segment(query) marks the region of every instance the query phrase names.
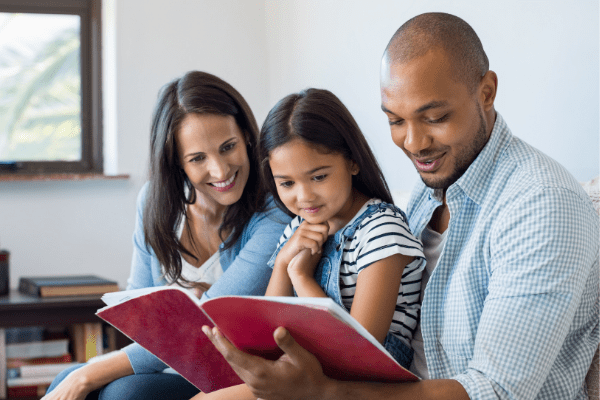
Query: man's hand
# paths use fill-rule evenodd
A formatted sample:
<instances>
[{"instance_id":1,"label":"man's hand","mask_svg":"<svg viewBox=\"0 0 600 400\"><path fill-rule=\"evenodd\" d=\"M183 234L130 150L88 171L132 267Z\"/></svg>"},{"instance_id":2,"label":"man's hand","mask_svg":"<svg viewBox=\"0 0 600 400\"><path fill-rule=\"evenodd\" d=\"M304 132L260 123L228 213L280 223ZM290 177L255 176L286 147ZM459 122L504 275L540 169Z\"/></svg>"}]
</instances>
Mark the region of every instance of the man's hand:
<instances>
[{"instance_id":1,"label":"man's hand","mask_svg":"<svg viewBox=\"0 0 600 400\"><path fill-rule=\"evenodd\" d=\"M323 373L320 363L314 356L299 345L284 328L280 327L275 330L274 337L277 344L285 353L278 360L272 361L244 353L236 348L214 327L212 331L204 325L203 331L222 354L242 380L246 383L252 392L257 398L269 400L295 400L320 398L324 393L330 381Z\"/></svg>"}]
</instances>

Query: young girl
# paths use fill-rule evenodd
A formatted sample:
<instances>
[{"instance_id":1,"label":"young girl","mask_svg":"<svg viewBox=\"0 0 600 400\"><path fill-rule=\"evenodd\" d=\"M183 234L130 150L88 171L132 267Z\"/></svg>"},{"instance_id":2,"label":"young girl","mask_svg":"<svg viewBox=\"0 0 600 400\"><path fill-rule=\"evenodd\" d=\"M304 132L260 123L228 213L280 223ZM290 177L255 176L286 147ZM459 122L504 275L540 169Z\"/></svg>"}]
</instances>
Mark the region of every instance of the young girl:
<instances>
[{"instance_id":1,"label":"young girl","mask_svg":"<svg viewBox=\"0 0 600 400\"><path fill-rule=\"evenodd\" d=\"M259 159L263 181L280 206L296 216L286 228L269 263L273 270L266 294L272 296L330 297L347 309L354 318L379 340L401 365L408 368L412 360L410 341L416 328L419 311L420 283L424 260L421 243L411 234L404 213L395 206L380 168L355 120L337 97L327 90L308 89L302 92L284 97L269 113L260 133ZM252 398L249 390L244 386L211 393L205 398Z\"/></svg>"},{"instance_id":2,"label":"young girl","mask_svg":"<svg viewBox=\"0 0 600 400\"><path fill-rule=\"evenodd\" d=\"M421 243L411 234L404 213L395 206L380 168L367 142L351 114L336 96L327 90L310 89L284 98L271 110L261 130L259 149L259 160L265 183L278 203L296 216L287 227L269 264L275 268L265 295L284 296L330 297L349 311L351 315L385 346L402 366L409 368L412 358L410 341L415 330L419 313L420 282L424 261Z\"/></svg>"}]
</instances>

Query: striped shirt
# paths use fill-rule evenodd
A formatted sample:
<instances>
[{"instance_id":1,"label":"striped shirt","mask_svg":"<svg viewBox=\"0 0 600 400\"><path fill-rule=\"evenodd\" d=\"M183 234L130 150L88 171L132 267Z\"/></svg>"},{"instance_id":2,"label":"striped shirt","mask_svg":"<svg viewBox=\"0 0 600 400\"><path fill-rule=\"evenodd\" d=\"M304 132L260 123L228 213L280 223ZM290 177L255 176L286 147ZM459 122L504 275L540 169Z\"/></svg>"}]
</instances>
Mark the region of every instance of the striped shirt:
<instances>
[{"instance_id":1,"label":"striped shirt","mask_svg":"<svg viewBox=\"0 0 600 400\"><path fill-rule=\"evenodd\" d=\"M425 265L423 251L421 242L412 235L404 215L386 207L379 212L369 215L362 220L351 240L344 241L340 270L340 288L343 303L347 310L351 310L359 273L366 268L376 262L396 254L400 254L415 257L404 269L390 331L408 346L416 329L419 315L420 303L420 287L422 271ZM283 246L302 222L303 218L296 216L286 228L279 242L278 249ZM346 226L350 225L367 210L369 205L381 203L380 199L370 199Z\"/></svg>"}]
</instances>

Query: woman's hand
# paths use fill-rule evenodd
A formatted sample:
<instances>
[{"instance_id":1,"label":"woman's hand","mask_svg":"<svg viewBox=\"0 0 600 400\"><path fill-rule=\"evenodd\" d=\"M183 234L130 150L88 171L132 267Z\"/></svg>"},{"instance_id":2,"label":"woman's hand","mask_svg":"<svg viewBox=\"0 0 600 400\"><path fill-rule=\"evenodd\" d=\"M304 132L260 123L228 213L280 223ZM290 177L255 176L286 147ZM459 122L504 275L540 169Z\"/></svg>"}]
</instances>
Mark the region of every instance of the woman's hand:
<instances>
[{"instance_id":1,"label":"woman's hand","mask_svg":"<svg viewBox=\"0 0 600 400\"><path fill-rule=\"evenodd\" d=\"M80 368L73 371L49 393L44 396L42 400L84 400L87 395L93 391L100 388L117 379L134 373L133 369L125 352L121 351L116 351L100 357L98 361L89 363Z\"/></svg>"},{"instance_id":2,"label":"woman's hand","mask_svg":"<svg viewBox=\"0 0 600 400\"><path fill-rule=\"evenodd\" d=\"M88 394L94 390L90 385L85 373L85 366L72 372L55 388L41 399L44 400L84 400Z\"/></svg>"}]
</instances>

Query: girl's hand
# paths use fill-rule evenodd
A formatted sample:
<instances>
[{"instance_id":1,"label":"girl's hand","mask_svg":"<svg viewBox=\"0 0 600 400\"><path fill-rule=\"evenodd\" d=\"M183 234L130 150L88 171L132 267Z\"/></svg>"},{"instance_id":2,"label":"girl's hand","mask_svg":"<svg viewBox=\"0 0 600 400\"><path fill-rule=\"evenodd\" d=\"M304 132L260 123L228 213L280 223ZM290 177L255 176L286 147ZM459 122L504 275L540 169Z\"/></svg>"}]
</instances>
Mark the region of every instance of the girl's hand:
<instances>
[{"instance_id":1,"label":"girl's hand","mask_svg":"<svg viewBox=\"0 0 600 400\"><path fill-rule=\"evenodd\" d=\"M322 247L328 237L329 227L326 223L320 224L310 224L304 220L282 248L277 256L272 274L266 292L266 296L294 296L294 287L300 297L305 293L310 293L304 290L305 287L318 288L317 292L320 291L320 296L324 295L314 280L313 276L315 268L321 256ZM287 268L292 264L291 270L294 274L295 282L293 282ZM303 277L308 275L311 279L297 279L299 274L300 272ZM291 262L298 256L298 258L293 263ZM306 253L304 256L298 253Z\"/></svg>"},{"instance_id":2,"label":"girl's hand","mask_svg":"<svg viewBox=\"0 0 600 400\"><path fill-rule=\"evenodd\" d=\"M322 247L327 239L329 230L329 226L326 222L319 224L311 224L306 221L303 221L278 254L276 262L287 267L295 256L303 250L306 249L310 250L311 255L314 256L321 253Z\"/></svg>"},{"instance_id":3,"label":"girl's hand","mask_svg":"<svg viewBox=\"0 0 600 400\"><path fill-rule=\"evenodd\" d=\"M302 285L301 281L308 279L314 279L314 273L317 265L321 257L320 253L312 255L309 249L303 249L291 260L287 267L287 271L294 287L298 287Z\"/></svg>"}]
</instances>

